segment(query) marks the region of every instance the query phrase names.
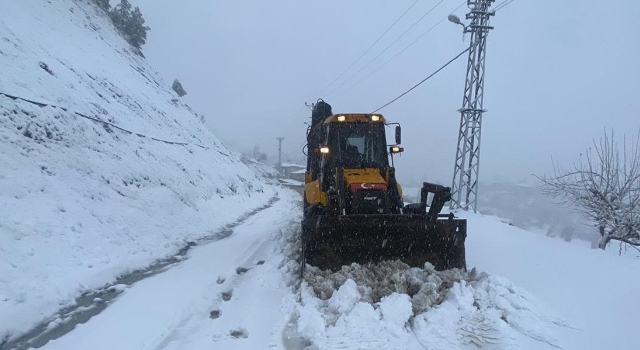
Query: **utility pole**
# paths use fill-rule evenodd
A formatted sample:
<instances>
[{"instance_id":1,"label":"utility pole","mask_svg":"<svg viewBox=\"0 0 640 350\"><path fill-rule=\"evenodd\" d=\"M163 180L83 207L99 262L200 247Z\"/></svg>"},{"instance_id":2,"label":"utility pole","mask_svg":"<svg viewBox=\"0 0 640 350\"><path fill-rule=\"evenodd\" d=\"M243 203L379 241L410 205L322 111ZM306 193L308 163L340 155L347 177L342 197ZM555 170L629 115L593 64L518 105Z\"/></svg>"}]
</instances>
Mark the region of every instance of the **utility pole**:
<instances>
[{"instance_id":1,"label":"utility pole","mask_svg":"<svg viewBox=\"0 0 640 350\"><path fill-rule=\"evenodd\" d=\"M284 139L284 137L279 137L275 138L279 141L278 154L278 171L281 172L282 170L282 148L281 146Z\"/></svg>"},{"instance_id":2,"label":"utility pole","mask_svg":"<svg viewBox=\"0 0 640 350\"><path fill-rule=\"evenodd\" d=\"M463 25L465 33L471 33L465 88L462 108L459 110L461 118L453 178L451 209L477 210L479 166L481 132L483 108L486 44L487 33L494 27L489 26L489 20L496 12L489 12L489 8L495 0L466 0L470 11L465 18L472 21L467 27L455 16L448 17L452 22Z\"/></svg>"}]
</instances>

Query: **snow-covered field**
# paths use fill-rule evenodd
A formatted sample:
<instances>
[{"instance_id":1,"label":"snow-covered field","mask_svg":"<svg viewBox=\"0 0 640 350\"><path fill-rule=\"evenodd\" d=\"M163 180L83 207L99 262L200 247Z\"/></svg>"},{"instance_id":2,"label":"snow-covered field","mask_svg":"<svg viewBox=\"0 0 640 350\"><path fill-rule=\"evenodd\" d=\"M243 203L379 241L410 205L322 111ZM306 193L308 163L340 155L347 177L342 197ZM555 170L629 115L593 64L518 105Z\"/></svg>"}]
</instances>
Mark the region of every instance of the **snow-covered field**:
<instances>
[{"instance_id":1,"label":"snow-covered field","mask_svg":"<svg viewBox=\"0 0 640 350\"><path fill-rule=\"evenodd\" d=\"M640 312L640 253L631 251L619 257L615 243L606 251L592 249L589 242L578 240L566 242L504 224L500 219L490 216L469 215L467 219L470 229L467 241L467 261L468 265L509 279L532 294L558 316L568 321L570 328L560 330L557 336L562 347L569 349L638 349L638 340L632 335L637 331Z\"/></svg>"}]
</instances>

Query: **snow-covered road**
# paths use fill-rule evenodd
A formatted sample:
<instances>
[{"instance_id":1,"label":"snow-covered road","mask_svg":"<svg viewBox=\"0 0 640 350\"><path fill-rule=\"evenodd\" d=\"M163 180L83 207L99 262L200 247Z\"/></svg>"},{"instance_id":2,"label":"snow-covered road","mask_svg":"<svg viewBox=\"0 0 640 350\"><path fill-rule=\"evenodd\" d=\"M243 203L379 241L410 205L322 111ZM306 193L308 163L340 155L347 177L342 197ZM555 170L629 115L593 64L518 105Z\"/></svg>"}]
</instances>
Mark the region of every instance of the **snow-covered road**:
<instances>
[{"instance_id":1,"label":"snow-covered road","mask_svg":"<svg viewBox=\"0 0 640 350\"><path fill-rule=\"evenodd\" d=\"M298 230L299 223L291 213L299 211L299 195L284 189L280 200L234 229L232 234L225 239L192 249L188 254L188 258L168 271L137 283L125 290L118 300L100 314L61 338L49 342L43 349L186 349L209 348L230 349L249 349L264 348L272 344L278 348L290 313L295 305L282 305L292 295L281 268L287 262L283 260L285 255L276 253L282 248L275 245L278 236L292 234L283 230Z\"/></svg>"}]
</instances>

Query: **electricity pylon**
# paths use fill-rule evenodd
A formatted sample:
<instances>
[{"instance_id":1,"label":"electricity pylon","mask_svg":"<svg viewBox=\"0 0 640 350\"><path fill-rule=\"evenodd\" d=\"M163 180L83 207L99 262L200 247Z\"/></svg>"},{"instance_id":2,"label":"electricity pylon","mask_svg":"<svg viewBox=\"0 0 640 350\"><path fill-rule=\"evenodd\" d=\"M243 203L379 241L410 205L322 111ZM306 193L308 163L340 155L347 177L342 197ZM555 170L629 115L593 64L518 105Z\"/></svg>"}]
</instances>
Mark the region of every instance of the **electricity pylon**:
<instances>
[{"instance_id":1,"label":"electricity pylon","mask_svg":"<svg viewBox=\"0 0 640 350\"><path fill-rule=\"evenodd\" d=\"M477 210L478 186L481 132L483 108L486 44L487 33L494 27L489 26L489 19L496 13L488 11L494 0L466 0L471 11L466 15L466 19L471 21L467 27L455 16L448 17L452 22L463 25L465 33L471 33L465 88L462 108L459 110L461 118L453 178L451 209Z\"/></svg>"}]
</instances>

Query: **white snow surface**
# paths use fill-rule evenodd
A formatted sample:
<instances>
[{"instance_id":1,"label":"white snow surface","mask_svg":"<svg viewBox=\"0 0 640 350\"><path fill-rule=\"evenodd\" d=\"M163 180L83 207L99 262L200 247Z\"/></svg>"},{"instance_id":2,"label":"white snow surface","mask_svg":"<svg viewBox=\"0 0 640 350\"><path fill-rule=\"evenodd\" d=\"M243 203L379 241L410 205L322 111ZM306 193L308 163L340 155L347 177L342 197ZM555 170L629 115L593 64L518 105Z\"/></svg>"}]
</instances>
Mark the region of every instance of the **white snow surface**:
<instances>
[{"instance_id":1,"label":"white snow surface","mask_svg":"<svg viewBox=\"0 0 640 350\"><path fill-rule=\"evenodd\" d=\"M298 224L290 213L299 208L299 194L283 189L279 200L271 207L257 214L235 229L232 235L222 240L192 249L185 260L166 272L139 282L123 293L114 304L88 322L62 338L49 342L43 349L266 349L280 345L281 332L288 320L286 316L295 304L283 304L284 298L293 298L290 287L282 272L288 262L281 252L281 241L295 235Z\"/></svg>"},{"instance_id":2,"label":"white snow surface","mask_svg":"<svg viewBox=\"0 0 640 350\"><path fill-rule=\"evenodd\" d=\"M398 261L369 266L352 265L332 274L309 266L302 284L298 280L299 214L301 205L299 195L283 188L275 205L252 217L224 240L193 249L176 268L133 285L105 311L62 338L49 342L44 349L90 348L95 349L386 349L636 349L637 345L633 331L640 306L637 298L639 269L636 260L590 249L587 245L563 242L513 227L494 217L468 214L469 236L467 243L469 262L477 270L434 272L430 266L409 269ZM534 294L511 282L511 277L538 293ZM509 279L478 270L507 272ZM614 279L627 275L622 284Z\"/></svg>"},{"instance_id":3,"label":"white snow surface","mask_svg":"<svg viewBox=\"0 0 640 350\"><path fill-rule=\"evenodd\" d=\"M275 197L279 200L233 229L229 237L192 248L182 261L165 271L129 286L112 286L124 292L99 314L62 337L45 344L44 349L472 349L638 349L636 333L640 308L640 265L637 257L590 249L584 241L564 242L511 226L500 218L460 212L468 220L467 257L468 271L435 272L430 266L411 269L398 262L367 266L352 265L332 274L309 267L302 281L298 277L301 196L291 190L269 186L228 151L200 122L198 116L178 101L143 59L133 54L99 10L81 0L33 1L3 1L0 16L0 92L69 108L42 107L0 95L0 339L18 335L72 301L82 291L104 285L124 273L174 253L188 242L216 232ZM150 137L188 143L180 146L119 131L77 116L74 110Z\"/></svg>"},{"instance_id":4,"label":"white snow surface","mask_svg":"<svg viewBox=\"0 0 640 350\"><path fill-rule=\"evenodd\" d=\"M244 165L206 129L196 114L179 101L142 57L136 55L114 29L103 12L87 1L58 0L54 1L2 1L0 15L0 92L60 107L40 106L0 95L0 339L26 330L65 305L69 305L81 291L102 286L122 274L174 253L191 241L214 233L251 211L262 206L275 195L275 190ZM79 116L75 111L148 137L137 136ZM182 145L164 143L151 138L187 143Z\"/></svg>"},{"instance_id":5,"label":"white snow surface","mask_svg":"<svg viewBox=\"0 0 640 350\"><path fill-rule=\"evenodd\" d=\"M313 342L318 349L353 348L414 349L426 348L433 349L484 348L517 349L517 337L527 337L556 347L560 346L552 331L555 326L565 326L566 322L547 311L535 298L506 279L481 273L456 270L437 272L428 263L423 269L411 268L401 262L384 262L368 266L353 265L331 274L313 269L305 273L305 281L302 286L303 304L312 304L313 308L303 307L300 328L302 335Z\"/></svg>"}]
</instances>

